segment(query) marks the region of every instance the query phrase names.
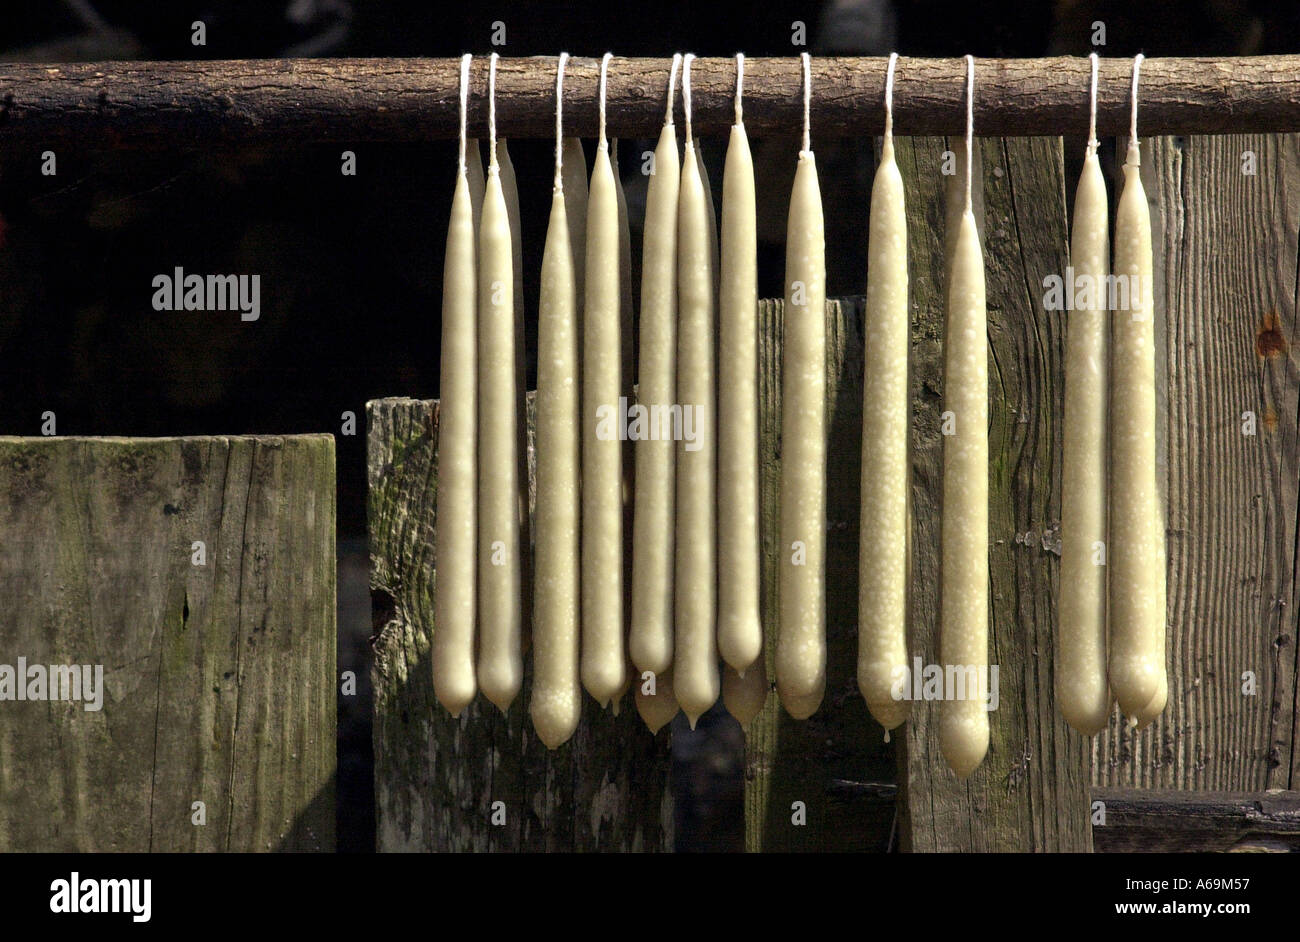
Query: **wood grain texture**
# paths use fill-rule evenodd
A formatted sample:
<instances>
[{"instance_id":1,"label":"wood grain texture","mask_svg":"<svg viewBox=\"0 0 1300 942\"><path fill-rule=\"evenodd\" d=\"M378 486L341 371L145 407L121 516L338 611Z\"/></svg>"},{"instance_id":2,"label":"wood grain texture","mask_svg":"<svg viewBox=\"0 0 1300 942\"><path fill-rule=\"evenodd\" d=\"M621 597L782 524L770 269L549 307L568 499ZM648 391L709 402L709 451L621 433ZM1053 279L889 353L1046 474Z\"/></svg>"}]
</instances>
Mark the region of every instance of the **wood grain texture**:
<instances>
[{"instance_id":1,"label":"wood grain texture","mask_svg":"<svg viewBox=\"0 0 1300 942\"><path fill-rule=\"evenodd\" d=\"M71 141L194 147L222 142L420 140L458 136L459 59L389 58L86 63L48 65L21 63L0 64L0 121L7 145L48 145ZM1141 71L1142 129L1150 134L1300 131L1300 56L1144 60ZM1089 63L1085 57L1032 59L980 59L975 64L975 127L979 135L1057 135L1087 126ZM813 57L811 122L819 138L882 132L885 58ZM899 59L893 107L898 127L916 135L957 134L964 129L964 62L960 59ZM504 138L549 137L553 131L555 57L501 58L496 83L498 133ZM671 55L658 58L613 58L608 73L608 133L614 137L653 137L660 127ZM800 60L795 56L745 59L745 120L751 134L763 135L801 126L802 108ZM731 124L735 69L731 58L700 58L691 63L694 133L723 135ZM596 135L599 58L571 58L565 72L566 133L590 138ZM1105 58L1099 68L1097 127L1102 136L1124 133L1128 125L1131 59ZM471 136L487 137L487 56L474 59L468 129Z\"/></svg>"},{"instance_id":2,"label":"wood grain texture","mask_svg":"<svg viewBox=\"0 0 1300 942\"><path fill-rule=\"evenodd\" d=\"M1094 792L1094 800L1104 804L1106 825L1094 829L1097 852L1300 852L1300 792L1277 789L1260 792L1101 789Z\"/></svg>"},{"instance_id":3,"label":"wood grain texture","mask_svg":"<svg viewBox=\"0 0 1300 942\"><path fill-rule=\"evenodd\" d=\"M1164 427L1158 440L1167 493L1169 698L1163 716L1136 734L1114 719L1094 744L1094 785L1111 787L1239 791L1296 787L1297 646L1296 563L1297 488L1300 484L1297 405L1300 381L1295 352L1300 216L1300 140L1296 135L1217 136L1143 140L1143 181L1152 205L1157 339L1157 376ZM1258 681L1255 695L1243 695L1243 674L1249 670ZM1254 154L1256 174L1243 173L1245 153ZM1255 435L1243 434L1248 411L1255 415Z\"/></svg>"},{"instance_id":4,"label":"wood grain texture","mask_svg":"<svg viewBox=\"0 0 1300 942\"><path fill-rule=\"evenodd\" d=\"M938 753L938 703L914 703L900 765L900 847L906 851L1090 851L1085 740L1068 729L1055 706L1051 682L1057 581L1064 330L1063 314L1042 311L1042 278L1064 272L1068 249L1061 143L1058 139L981 140L977 149L975 212L984 247L990 342L990 547L991 603L989 664L999 667L1000 705L990 716L991 740L988 756L967 782L959 782ZM943 151L960 147L958 139L910 138L895 144L907 192L913 331L913 587L910 650L936 664L942 438L940 432L942 391L944 184L940 169Z\"/></svg>"},{"instance_id":5,"label":"wood grain texture","mask_svg":"<svg viewBox=\"0 0 1300 942\"><path fill-rule=\"evenodd\" d=\"M287 437L103 438L0 438L0 599L4 600L0 663L103 664L104 707L92 713L71 702L0 702L0 851L333 851L336 740L335 485L332 435ZM206 543L206 565L191 564L194 540ZM192 802L205 803L206 825L192 824Z\"/></svg>"},{"instance_id":6,"label":"wood grain texture","mask_svg":"<svg viewBox=\"0 0 1300 942\"><path fill-rule=\"evenodd\" d=\"M552 753L534 733L527 710L531 689L531 659L527 654L523 694L505 715L480 696L455 720L434 699L428 654L434 614L435 569L434 546L438 402L386 398L368 403L368 506L372 593L375 773L378 851L661 851L673 848L673 808L668 787L668 729L652 737L626 695L617 718L584 695L583 715L574 738ZM533 439L534 395L527 396L530 504L535 504ZM505 825L491 824L492 804L505 803Z\"/></svg>"}]
</instances>

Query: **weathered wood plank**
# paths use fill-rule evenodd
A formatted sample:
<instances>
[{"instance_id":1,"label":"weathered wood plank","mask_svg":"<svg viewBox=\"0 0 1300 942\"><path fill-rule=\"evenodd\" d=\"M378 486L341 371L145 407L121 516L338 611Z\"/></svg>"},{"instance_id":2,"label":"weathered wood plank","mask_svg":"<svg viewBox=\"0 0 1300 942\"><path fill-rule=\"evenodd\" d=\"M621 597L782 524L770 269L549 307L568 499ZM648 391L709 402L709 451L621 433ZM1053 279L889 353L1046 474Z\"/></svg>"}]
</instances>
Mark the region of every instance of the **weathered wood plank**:
<instances>
[{"instance_id":1,"label":"weathered wood plank","mask_svg":"<svg viewBox=\"0 0 1300 942\"><path fill-rule=\"evenodd\" d=\"M523 692L506 715L480 697L455 720L435 702L428 660L435 586L434 544L438 402L387 398L368 403L368 504L374 644L374 728L378 850L382 851L553 850L671 850L674 815L669 790L668 729L652 737L639 718L628 695L617 718L585 697L582 721L572 741L550 753L535 736L526 709L531 690L531 661L528 657ZM503 801L507 818L501 827L491 824L492 804ZM530 454L532 450L533 395L528 396Z\"/></svg>"},{"instance_id":2,"label":"weathered wood plank","mask_svg":"<svg viewBox=\"0 0 1300 942\"><path fill-rule=\"evenodd\" d=\"M1297 785L1296 532L1300 461L1297 434L1300 377L1295 352L1300 213L1300 139L1295 134L1144 139L1143 176L1153 211L1158 323L1158 378L1167 379L1162 465L1167 482L1169 699L1164 715L1136 734L1115 719L1094 745L1094 784L1109 787L1250 790ZM1256 694L1243 694L1246 671L1256 679Z\"/></svg>"},{"instance_id":3,"label":"weathered wood plank","mask_svg":"<svg viewBox=\"0 0 1300 942\"><path fill-rule=\"evenodd\" d=\"M0 701L0 850L63 851L333 850L336 696L334 441L329 435L139 439L0 438L0 590L4 663L103 665L103 709L88 712L76 703ZM206 562L194 566L192 542L205 543ZM204 802L206 825L194 824L192 803Z\"/></svg>"},{"instance_id":4,"label":"weathered wood plank","mask_svg":"<svg viewBox=\"0 0 1300 942\"><path fill-rule=\"evenodd\" d=\"M991 745L985 761L967 782L958 781L938 750L937 703L914 703L900 770L900 847L911 851L1090 850L1085 743L1061 720L1052 695L1052 656L1056 611L1064 322L1060 314L1043 312L1041 286L1045 275L1064 273L1067 257L1065 194L1060 139L980 140L976 179L983 181L975 208L985 249L990 349L990 556L991 579L990 664L999 666L999 707L991 716ZM928 664L937 662L938 523L940 518L942 377L944 185L940 167L945 144L941 138L901 139L898 160L908 186L909 243L913 312L914 431L912 648Z\"/></svg>"},{"instance_id":5,"label":"weathered wood plank","mask_svg":"<svg viewBox=\"0 0 1300 942\"><path fill-rule=\"evenodd\" d=\"M1098 852L1212 852L1229 851L1300 852L1300 792L1277 789L1258 793L1213 791L1104 789L1094 791L1094 799L1104 805L1106 824L1093 829Z\"/></svg>"}]
</instances>

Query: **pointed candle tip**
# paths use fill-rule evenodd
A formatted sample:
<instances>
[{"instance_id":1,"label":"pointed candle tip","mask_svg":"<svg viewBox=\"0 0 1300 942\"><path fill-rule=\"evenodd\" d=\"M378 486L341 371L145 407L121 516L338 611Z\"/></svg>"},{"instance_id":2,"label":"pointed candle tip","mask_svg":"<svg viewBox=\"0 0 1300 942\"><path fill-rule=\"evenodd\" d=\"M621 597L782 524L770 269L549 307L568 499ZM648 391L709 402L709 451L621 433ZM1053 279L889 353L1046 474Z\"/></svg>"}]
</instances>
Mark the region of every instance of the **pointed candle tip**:
<instances>
[{"instance_id":1,"label":"pointed candle tip","mask_svg":"<svg viewBox=\"0 0 1300 942\"><path fill-rule=\"evenodd\" d=\"M696 728L696 724L699 718L700 714L694 714L686 713L689 726L693 732Z\"/></svg>"}]
</instances>

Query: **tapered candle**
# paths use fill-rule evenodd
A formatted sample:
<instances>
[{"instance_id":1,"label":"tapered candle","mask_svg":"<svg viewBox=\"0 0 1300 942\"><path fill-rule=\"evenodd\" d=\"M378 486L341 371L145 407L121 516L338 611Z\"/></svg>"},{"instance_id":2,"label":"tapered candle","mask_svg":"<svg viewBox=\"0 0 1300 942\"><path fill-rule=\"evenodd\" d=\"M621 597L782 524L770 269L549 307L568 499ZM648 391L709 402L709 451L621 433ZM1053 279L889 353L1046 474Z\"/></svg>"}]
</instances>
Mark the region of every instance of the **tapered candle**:
<instances>
[{"instance_id":1,"label":"tapered candle","mask_svg":"<svg viewBox=\"0 0 1300 942\"><path fill-rule=\"evenodd\" d=\"M1106 666L1106 574L1104 554L1107 535L1106 471L1107 455L1107 385L1109 350L1106 278L1109 274L1109 217L1105 184L1098 158L1095 126L1097 55L1091 55L1091 124L1084 164L1076 191L1070 257L1075 283L1065 286L1074 300L1069 314L1066 347L1061 522L1062 532L1058 645L1055 666L1055 695L1065 720L1082 734L1093 736L1105 727L1112 702ZM1086 286L1076 296L1075 284Z\"/></svg>"},{"instance_id":2,"label":"tapered candle","mask_svg":"<svg viewBox=\"0 0 1300 942\"><path fill-rule=\"evenodd\" d=\"M631 267L631 238L630 221L618 156L618 140L611 140L610 156L614 175L616 199L618 210L619 244L620 312L621 323L622 353L621 369L623 393L629 403L633 402L633 389L635 376L634 361L634 327ZM633 457L630 451L625 454L625 460L628 464L627 472L630 476Z\"/></svg>"},{"instance_id":3,"label":"tapered candle","mask_svg":"<svg viewBox=\"0 0 1300 942\"><path fill-rule=\"evenodd\" d=\"M604 118L605 82L610 54L606 54L601 63L600 136L591 178L587 213L585 295L583 339L582 544L582 632L581 675L585 689L604 707L625 687L626 675L623 629L623 479L621 445L618 435L617 407L621 391L621 362L618 207Z\"/></svg>"},{"instance_id":4,"label":"tapered candle","mask_svg":"<svg viewBox=\"0 0 1300 942\"><path fill-rule=\"evenodd\" d=\"M673 657L674 454L676 446L671 428L675 390L677 291L677 226L680 167L672 115L673 91L680 55L675 55L670 69L667 114L655 151L647 191L643 248L639 342L639 403L645 405L652 416L668 416L668 434L642 436L635 444L636 488L634 497L632 601L629 635L629 652L637 671L668 671Z\"/></svg>"},{"instance_id":5,"label":"tapered candle","mask_svg":"<svg viewBox=\"0 0 1300 942\"><path fill-rule=\"evenodd\" d=\"M1143 726L1162 711L1167 694L1165 668L1166 568L1164 514L1157 482L1153 267L1150 214L1140 174L1140 152L1136 129L1136 98L1141 55L1134 60L1132 120L1122 190L1117 210L1114 268L1118 291L1112 326L1110 529L1109 557L1110 683L1129 721Z\"/></svg>"},{"instance_id":6,"label":"tapered candle","mask_svg":"<svg viewBox=\"0 0 1300 942\"><path fill-rule=\"evenodd\" d=\"M523 672L521 648L522 627L518 453L517 446L516 379L512 233L500 178L494 127L494 78L496 57L493 53L489 76L489 165L479 236L479 591L479 649L477 667L479 685L486 697L505 712L519 691Z\"/></svg>"},{"instance_id":7,"label":"tapered candle","mask_svg":"<svg viewBox=\"0 0 1300 942\"><path fill-rule=\"evenodd\" d=\"M873 717L888 731L907 719L909 702L893 696L907 670L907 594L909 582L909 385L908 356L910 345L907 257L907 231L903 182L895 159L892 137L892 89L896 55L890 55L886 84L886 123L880 163L873 184L870 204L864 364L859 573L859 646L857 672L858 686Z\"/></svg>"},{"instance_id":8,"label":"tapered candle","mask_svg":"<svg viewBox=\"0 0 1300 942\"><path fill-rule=\"evenodd\" d=\"M466 165L473 220L476 238L481 215L486 183L480 152L480 148L478 139L473 139L468 142Z\"/></svg>"},{"instance_id":9,"label":"tapered candle","mask_svg":"<svg viewBox=\"0 0 1300 942\"><path fill-rule=\"evenodd\" d=\"M726 709L743 727L747 727L765 704L769 688L765 662L760 656L750 666L743 677L729 665L724 665L722 675L723 702Z\"/></svg>"},{"instance_id":10,"label":"tapered candle","mask_svg":"<svg viewBox=\"0 0 1300 942\"><path fill-rule=\"evenodd\" d=\"M570 738L577 726L582 708L579 671L580 605L580 404L577 385L580 356L576 331L576 291L562 176L561 111L563 71L569 55L562 52L557 70L557 151L552 206L542 260L538 338L536 481L537 485L533 657L534 667L530 713L538 736L552 750Z\"/></svg>"},{"instance_id":11,"label":"tapered candle","mask_svg":"<svg viewBox=\"0 0 1300 942\"><path fill-rule=\"evenodd\" d=\"M656 672L654 680L654 695L645 693L646 682L638 680L635 695L636 706L639 714L652 733L656 733L676 716L680 708L675 696L672 669Z\"/></svg>"},{"instance_id":12,"label":"tapered candle","mask_svg":"<svg viewBox=\"0 0 1300 942\"><path fill-rule=\"evenodd\" d=\"M944 699L940 712L940 747L947 763L963 779L982 762L989 744L989 723L979 680L987 677L988 615L988 352L984 270L979 235L971 206L971 182L973 123L973 57L967 56L967 97L966 175L964 207L954 245L947 296L947 320L945 337L944 418L950 425L944 437L941 544L940 654L946 675L957 670L965 680L964 689L946 692L949 698L960 692L962 699Z\"/></svg>"},{"instance_id":13,"label":"tapered candle","mask_svg":"<svg viewBox=\"0 0 1300 942\"><path fill-rule=\"evenodd\" d=\"M562 176L570 243L574 256L575 289L577 297L577 336L579 350L583 350L583 309L585 301L586 238L588 199L588 172L582 142L576 138L566 138L562 148L563 158ZM579 396L582 390L582 378L580 372L577 379Z\"/></svg>"},{"instance_id":14,"label":"tapered candle","mask_svg":"<svg viewBox=\"0 0 1300 942\"><path fill-rule=\"evenodd\" d=\"M685 415L689 409L694 421L694 441L683 439L677 443L676 476L675 617L674 690L692 728L700 716L715 704L720 694L716 639L716 462L714 370L714 283L706 202L700 175L698 150L692 135L689 82L691 55L684 58L683 89L686 129L685 152L680 183L678 229L678 325L677 398Z\"/></svg>"},{"instance_id":15,"label":"tapered candle","mask_svg":"<svg viewBox=\"0 0 1300 942\"><path fill-rule=\"evenodd\" d=\"M757 235L753 162L744 127L742 105L743 57L738 55L735 121L731 129L724 174L720 289L719 296L718 477L724 484L718 492L718 648L723 659L741 676L761 657L763 639L760 606L761 549L759 535L757 340Z\"/></svg>"},{"instance_id":16,"label":"tapered candle","mask_svg":"<svg viewBox=\"0 0 1300 942\"><path fill-rule=\"evenodd\" d=\"M525 319L522 262L522 232L517 181L505 140L499 138L497 146L501 183L511 230L513 287L513 308L515 327L516 405L516 413L523 417L526 407L526 382ZM522 420L517 427L518 442L517 449L520 482L526 482L528 474L526 428ZM521 547L529 546L527 492L520 489Z\"/></svg>"},{"instance_id":17,"label":"tapered candle","mask_svg":"<svg viewBox=\"0 0 1300 942\"><path fill-rule=\"evenodd\" d=\"M825 247L823 213L815 162L809 139L810 63L804 53L805 111L803 146L799 156L790 202L787 231L783 355L779 568L780 623L775 662L777 690L786 711L797 720L814 714L823 699L826 675L825 586L826 489L825 356Z\"/></svg>"},{"instance_id":18,"label":"tapered candle","mask_svg":"<svg viewBox=\"0 0 1300 942\"><path fill-rule=\"evenodd\" d=\"M477 303L475 229L466 158L465 113L470 55L462 59L461 88L461 142L457 177L452 204L444 264L440 380L440 446L438 450L435 544L435 623L431 649L432 677L436 699L456 717L475 697L476 681L474 668L476 501L477 462L476 445L476 307Z\"/></svg>"}]
</instances>

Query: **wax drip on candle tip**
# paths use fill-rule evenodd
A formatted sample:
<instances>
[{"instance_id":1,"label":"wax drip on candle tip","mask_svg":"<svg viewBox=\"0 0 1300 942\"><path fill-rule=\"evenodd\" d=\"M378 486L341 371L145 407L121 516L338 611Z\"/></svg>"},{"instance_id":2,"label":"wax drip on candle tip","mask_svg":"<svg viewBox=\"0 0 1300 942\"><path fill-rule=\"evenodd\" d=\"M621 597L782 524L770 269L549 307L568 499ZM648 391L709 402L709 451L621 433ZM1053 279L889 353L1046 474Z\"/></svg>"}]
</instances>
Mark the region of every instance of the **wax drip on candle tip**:
<instances>
[{"instance_id":1,"label":"wax drip on candle tip","mask_svg":"<svg viewBox=\"0 0 1300 942\"><path fill-rule=\"evenodd\" d=\"M883 742L887 744L891 742L891 735L889 730L884 730Z\"/></svg>"}]
</instances>

